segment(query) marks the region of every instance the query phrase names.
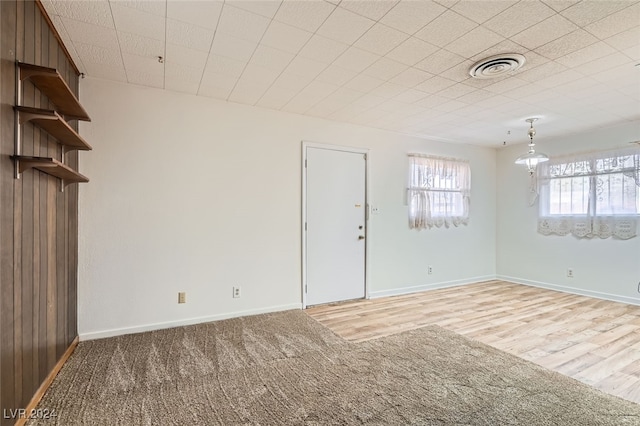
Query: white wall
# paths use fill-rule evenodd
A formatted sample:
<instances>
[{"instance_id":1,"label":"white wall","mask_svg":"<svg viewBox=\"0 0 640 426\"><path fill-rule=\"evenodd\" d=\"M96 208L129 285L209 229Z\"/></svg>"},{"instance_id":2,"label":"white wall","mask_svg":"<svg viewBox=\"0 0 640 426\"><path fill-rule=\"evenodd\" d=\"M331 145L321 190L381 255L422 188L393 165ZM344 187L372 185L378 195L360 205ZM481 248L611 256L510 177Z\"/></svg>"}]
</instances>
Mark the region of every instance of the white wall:
<instances>
[{"instance_id":1,"label":"white wall","mask_svg":"<svg viewBox=\"0 0 640 426\"><path fill-rule=\"evenodd\" d=\"M526 145L515 145L498 151L497 212L497 271L499 277L508 280L632 303L640 304L638 289L640 278L640 236L629 240L605 239L579 239L573 236L543 236L537 232L537 203L531 208L527 202L528 174L524 168L513 163L516 157L526 152ZM633 122L606 129L600 129L587 133L559 139L537 140L536 149L551 156L627 146L627 142L640 140L640 122ZM539 135L543 135L545 125L542 120L536 127ZM574 268L574 278L565 277L567 268Z\"/></svg>"},{"instance_id":2,"label":"white wall","mask_svg":"<svg viewBox=\"0 0 640 426\"><path fill-rule=\"evenodd\" d=\"M95 150L81 155L81 171L92 179L80 189L79 334L86 339L259 312L301 307L301 140L370 149L370 199L382 212L369 220L369 291L374 297L495 277L496 150L463 145L444 144L378 130L170 92L88 78L81 84L81 101L92 117L92 123L81 123L81 133L93 146ZM404 192L408 152L414 151L470 159L472 170L471 220L466 227L417 232L408 230ZM230 289L235 285L242 285L242 298L232 299ZM187 304L177 305L177 291L187 291ZM426 265L434 265L434 275L426 275Z\"/></svg>"}]
</instances>

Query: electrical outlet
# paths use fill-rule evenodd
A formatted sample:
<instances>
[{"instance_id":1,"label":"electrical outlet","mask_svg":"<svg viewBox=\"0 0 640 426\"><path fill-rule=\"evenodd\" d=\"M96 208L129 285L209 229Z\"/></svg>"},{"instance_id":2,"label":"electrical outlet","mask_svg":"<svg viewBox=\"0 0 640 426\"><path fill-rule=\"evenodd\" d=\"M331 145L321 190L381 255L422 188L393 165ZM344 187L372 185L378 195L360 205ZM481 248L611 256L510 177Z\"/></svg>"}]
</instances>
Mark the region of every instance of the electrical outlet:
<instances>
[{"instance_id":1,"label":"electrical outlet","mask_svg":"<svg viewBox=\"0 0 640 426\"><path fill-rule=\"evenodd\" d=\"M233 287L233 298L240 298L241 296L241 288L239 287Z\"/></svg>"},{"instance_id":2,"label":"electrical outlet","mask_svg":"<svg viewBox=\"0 0 640 426\"><path fill-rule=\"evenodd\" d=\"M178 295L178 302L179 304L183 304L186 303L186 292L179 292Z\"/></svg>"},{"instance_id":3,"label":"electrical outlet","mask_svg":"<svg viewBox=\"0 0 640 426\"><path fill-rule=\"evenodd\" d=\"M568 268L567 271L567 276L568 278L572 278L574 277L574 273L573 268Z\"/></svg>"},{"instance_id":4,"label":"electrical outlet","mask_svg":"<svg viewBox=\"0 0 640 426\"><path fill-rule=\"evenodd\" d=\"M428 273L430 276L433 272L433 268L430 264L428 267Z\"/></svg>"}]
</instances>

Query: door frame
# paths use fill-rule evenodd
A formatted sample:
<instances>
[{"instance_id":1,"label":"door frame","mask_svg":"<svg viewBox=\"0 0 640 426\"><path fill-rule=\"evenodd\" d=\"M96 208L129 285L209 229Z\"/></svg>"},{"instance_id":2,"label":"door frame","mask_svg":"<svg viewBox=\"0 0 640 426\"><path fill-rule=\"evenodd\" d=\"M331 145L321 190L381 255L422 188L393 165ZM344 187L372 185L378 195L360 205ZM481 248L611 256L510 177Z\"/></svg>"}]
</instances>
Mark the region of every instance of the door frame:
<instances>
[{"instance_id":1,"label":"door frame","mask_svg":"<svg viewBox=\"0 0 640 426\"><path fill-rule=\"evenodd\" d=\"M313 142L302 140L302 156L301 160L302 180L302 210L301 225L302 243L301 294L302 310L307 308L306 292L307 280L307 237L305 226L307 219L307 210L306 206L307 198L307 174L306 170L307 154L308 148L324 149L329 150L356 153L365 155L365 238L364 269L364 298L369 300L369 267L368 254L371 248L371 237L372 233L370 227L370 196L369 191L371 179L370 178L370 150L367 148L360 148Z\"/></svg>"}]
</instances>

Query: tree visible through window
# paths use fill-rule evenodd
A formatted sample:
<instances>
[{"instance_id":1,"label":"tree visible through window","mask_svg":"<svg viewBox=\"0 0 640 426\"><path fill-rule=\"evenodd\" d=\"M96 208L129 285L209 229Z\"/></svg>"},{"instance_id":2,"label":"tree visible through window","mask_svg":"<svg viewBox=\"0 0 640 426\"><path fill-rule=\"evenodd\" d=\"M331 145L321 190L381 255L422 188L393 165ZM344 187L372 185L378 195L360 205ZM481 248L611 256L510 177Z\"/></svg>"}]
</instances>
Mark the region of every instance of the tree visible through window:
<instances>
[{"instance_id":1,"label":"tree visible through window","mask_svg":"<svg viewBox=\"0 0 640 426\"><path fill-rule=\"evenodd\" d=\"M470 167L468 161L415 154L409 154L409 160L410 164L407 195L409 211L409 227L415 229L422 229L453 225L468 224L470 196Z\"/></svg>"},{"instance_id":2,"label":"tree visible through window","mask_svg":"<svg viewBox=\"0 0 640 426\"><path fill-rule=\"evenodd\" d=\"M637 219L640 214L640 149L632 148L623 150L600 152L556 159L539 165L539 183L540 203L538 231L544 234L554 234L565 235L570 233L580 238L591 238L597 236L601 238L615 237L625 239L635 236L637 231Z\"/></svg>"}]
</instances>

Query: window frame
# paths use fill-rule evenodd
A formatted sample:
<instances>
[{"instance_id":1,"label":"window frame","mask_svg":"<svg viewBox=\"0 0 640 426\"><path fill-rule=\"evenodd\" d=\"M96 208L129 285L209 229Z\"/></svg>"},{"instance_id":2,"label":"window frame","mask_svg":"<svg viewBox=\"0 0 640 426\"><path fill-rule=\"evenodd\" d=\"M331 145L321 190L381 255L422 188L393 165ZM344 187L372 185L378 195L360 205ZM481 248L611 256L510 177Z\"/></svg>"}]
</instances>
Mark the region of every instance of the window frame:
<instances>
[{"instance_id":1,"label":"window frame","mask_svg":"<svg viewBox=\"0 0 640 426\"><path fill-rule=\"evenodd\" d=\"M622 217L631 216L640 217L640 187L637 182L635 188L636 194L636 200L635 213L624 212L604 213L599 212L598 185L597 181L598 177L608 175L622 175L628 177L637 170L637 166L631 166L614 170L599 169L597 162L610 160L614 158L640 156L640 150L631 149L629 150L609 150L577 155L573 157L560 157L546 164L539 166L542 170L539 180L539 195L542 202L539 203L539 216L548 218L577 216L598 217L617 216ZM552 182L567 179L582 178L587 178L588 186L583 195L586 200L586 213L551 213L551 186ZM579 163L588 163L589 170L553 176L553 172L545 173L545 169L549 170L555 167L574 167Z\"/></svg>"},{"instance_id":2,"label":"window frame","mask_svg":"<svg viewBox=\"0 0 640 426\"><path fill-rule=\"evenodd\" d=\"M444 157L422 154L410 153L407 186L407 200L409 223L411 229L425 229L452 225L457 226L468 223L469 216L471 171L469 161L461 159ZM418 167L422 168L422 170L415 169Z\"/></svg>"},{"instance_id":3,"label":"window frame","mask_svg":"<svg viewBox=\"0 0 640 426\"><path fill-rule=\"evenodd\" d=\"M629 239L635 237L640 219L640 147L613 149L556 157L545 163L539 164L537 177L538 185L538 232L543 235L573 235L578 238L606 238ZM553 213L552 182L564 179L577 179L585 180L582 198L583 212L575 212L572 208L569 212L563 213L561 203L556 202L559 212ZM615 187L610 186L611 178L599 181L604 176L610 176L614 174L622 176ZM635 203L626 205L625 194L632 194ZM572 200L576 195L570 189L566 194L567 199ZM603 197L608 197L607 205L602 208ZM630 187L625 185L632 185L634 191L627 193Z\"/></svg>"}]
</instances>

